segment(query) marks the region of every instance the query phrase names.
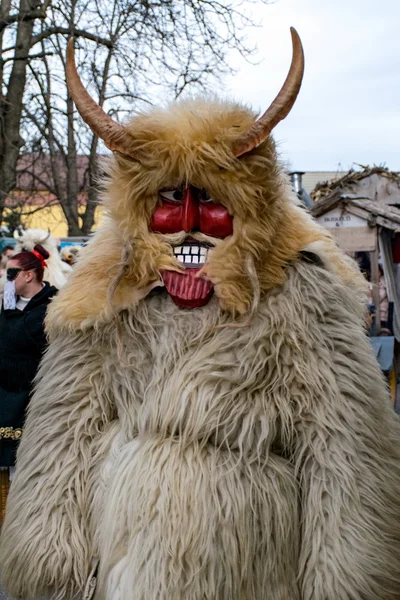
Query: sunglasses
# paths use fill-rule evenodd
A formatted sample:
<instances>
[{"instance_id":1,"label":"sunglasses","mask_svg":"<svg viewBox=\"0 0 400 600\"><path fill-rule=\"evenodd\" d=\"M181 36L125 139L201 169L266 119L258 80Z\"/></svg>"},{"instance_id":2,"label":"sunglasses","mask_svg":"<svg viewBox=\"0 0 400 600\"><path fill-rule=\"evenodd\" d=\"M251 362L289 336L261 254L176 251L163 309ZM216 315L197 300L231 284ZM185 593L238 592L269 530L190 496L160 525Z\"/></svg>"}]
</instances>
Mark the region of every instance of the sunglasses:
<instances>
[{"instance_id":1,"label":"sunglasses","mask_svg":"<svg viewBox=\"0 0 400 600\"><path fill-rule=\"evenodd\" d=\"M17 277L19 273L24 269L20 268L13 268L11 267L6 269L6 277L8 281L14 281Z\"/></svg>"}]
</instances>

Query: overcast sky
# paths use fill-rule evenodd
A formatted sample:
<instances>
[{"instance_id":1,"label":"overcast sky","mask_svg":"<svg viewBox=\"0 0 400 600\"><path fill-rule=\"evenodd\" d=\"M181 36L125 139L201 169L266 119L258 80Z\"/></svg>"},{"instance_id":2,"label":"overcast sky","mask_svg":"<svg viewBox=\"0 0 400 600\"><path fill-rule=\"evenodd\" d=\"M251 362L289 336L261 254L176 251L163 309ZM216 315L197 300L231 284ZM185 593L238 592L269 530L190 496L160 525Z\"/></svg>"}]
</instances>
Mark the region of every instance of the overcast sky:
<instances>
[{"instance_id":1,"label":"overcast sky","mask_svg":"<svg viewBox=\"0 0 400 600\"><path fill-rule=\"evenodd\" d=\"M230 95L253 106L257 110L264 111L276 95L286 76L291 61L291 41L289 28L292 24L300 34L305 49L306 67L302 89L295 105L287 119L274 130L283 160L289 161L293 170L347 170L354 162L369 165L385 163L391 170L400 170L400 0L277 0L272 4L254 6L253 13L263 27L252 31L250 38L258 47L260 64L254 66L233 58L239 71L235 77L227 77L219 93Z\"/></svg>"}]
</instances>

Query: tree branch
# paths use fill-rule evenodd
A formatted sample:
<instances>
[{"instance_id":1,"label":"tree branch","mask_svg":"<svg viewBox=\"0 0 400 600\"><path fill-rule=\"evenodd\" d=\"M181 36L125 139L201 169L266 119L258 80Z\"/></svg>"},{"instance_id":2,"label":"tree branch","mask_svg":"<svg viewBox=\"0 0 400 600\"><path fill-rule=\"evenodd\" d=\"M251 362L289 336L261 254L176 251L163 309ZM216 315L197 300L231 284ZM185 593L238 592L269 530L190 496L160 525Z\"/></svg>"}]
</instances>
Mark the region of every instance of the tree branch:
<instances>
[{"instance_id":1,"label":"tree branch","mask_svg":"<svg viewBox=\"0 0 400 600\"><path fill-rule=\"evenodd\" d=\"M31 55L24 55L16 57L15 56L9 57L5 59L0 58L0 63L3 65L7 63L7 62L11 62L17 60L30 60L39 58L43 58L46 56L53 56L56 54L53 52L42 52L37 54Z\"/></svg>"},{"instance_id":2,"label":"tree branch","mask_svg":"<svg viewBox=\"0 0 400 600\"><path fill-rule=\"evenodd\" d=\"M46 16L45 11L41 10L37 11L38 10L22 14L20 13L9 15L7 17L0 19L0 33L8 26L14 23L18 22L22 22L29 21L37 19L44 19Z\"/></svg>"},{"instance_id":3,"label":"tree branch","mask_svg":"<svg viewBox=\"0 0 400 600\"><path fill-rule=\"evenodd\" d=\"M55 34L63 34L76 37L83 37L89 40L93 41L97 43L105 46L111 49L113 48L113 43L108 39L106 39L91 33L85 30L77 29L73 29L72 32L70 28L66 28L55 26L49 28L37 35L32 37L31 47L45 39L50 37Z\"/></svg>"}]
</instances>

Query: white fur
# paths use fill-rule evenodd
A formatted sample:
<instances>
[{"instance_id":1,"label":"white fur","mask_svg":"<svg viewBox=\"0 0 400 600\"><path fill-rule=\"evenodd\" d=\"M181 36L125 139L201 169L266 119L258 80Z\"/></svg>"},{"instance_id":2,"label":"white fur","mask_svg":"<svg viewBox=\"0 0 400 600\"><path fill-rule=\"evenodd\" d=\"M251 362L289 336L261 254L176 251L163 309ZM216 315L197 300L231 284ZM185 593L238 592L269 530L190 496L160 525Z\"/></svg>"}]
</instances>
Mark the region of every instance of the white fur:
<instances>
[{"instance_id":1,"label":"white fur","mask_svg":"<svg viewBox=\"0 0 400 600\"><path fill-rule=\"evenodd\" d=\"M65 246L60 249L60 256L61 260L69 266L75 265L78 260L81 253L84 247L80 245L71 245L69 246Z\"/></svg>"},{"instance_id":2,"label":"white fur","mask_svg":"<svg viewBox=\"0 0 400 600\"><path fill-rule=\"evenodd\" d=\"M112 323L53 339L40 371L18 456L16 476L11 489L1 541L0 567L7 590L16 597L35 599L44 595L69 599L82 591L94 560L101 559L96 600L400 600L400 425L390 405L388 393L363 328L364 313L358 300L337 276L318 266L300 263L289 268L287 282L261 301L251 323L238 328L214 301L198 311L178 310L163 291L154 292L133 310L124 311Z\"/></svg>"},{"instance_id":3,"label":"white fur","mask_svg":"<svg viewBox=\"0 0 400 600\"><path fill-rule=\"evenodd\" d=\"M50 256L46 259L47 265L44 274L44 280L55 286L57 289L61 289L65 284L69 275L73 269L66 263L61 260L57 247L57 243L54 237L50 235L47 231L40 229L29 229L15 235L17 242L15 249L15 254L24 250L33 251L35 244L40 244L48 251Z\"/></svg>"}]
</instances>

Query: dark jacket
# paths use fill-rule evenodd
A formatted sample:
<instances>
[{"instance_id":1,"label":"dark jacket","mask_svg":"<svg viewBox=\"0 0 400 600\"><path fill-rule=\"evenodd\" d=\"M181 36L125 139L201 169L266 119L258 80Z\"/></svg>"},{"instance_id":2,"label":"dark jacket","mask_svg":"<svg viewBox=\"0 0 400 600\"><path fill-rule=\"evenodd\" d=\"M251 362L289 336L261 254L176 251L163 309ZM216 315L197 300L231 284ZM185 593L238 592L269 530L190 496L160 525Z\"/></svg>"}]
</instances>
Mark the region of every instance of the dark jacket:
<instances>
[{"instance_id":1,"label":"dark jacket","mask_svg":"<svg viewBox=\"0 0 400 600\"><path fill-rule=\"evenodd\" d=\"M42 355L47 343L44 327L44 320L47 308L51 299L57 292L56 288L46 283L41 291L32 298L23 311L17 310L5 310L2 305L0 316L0 466L12 466L15 462L15 455L25 416L25 412L32 392L32 382L36 374Z\"/></svg>"}]
</instances>

